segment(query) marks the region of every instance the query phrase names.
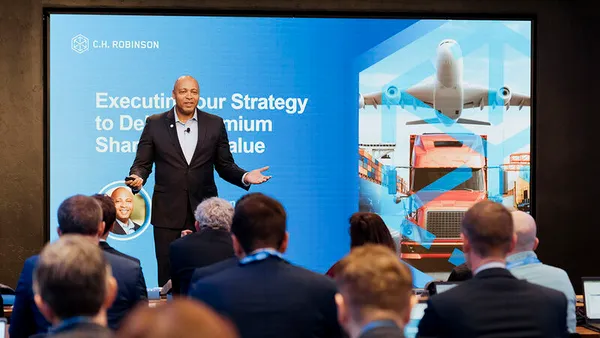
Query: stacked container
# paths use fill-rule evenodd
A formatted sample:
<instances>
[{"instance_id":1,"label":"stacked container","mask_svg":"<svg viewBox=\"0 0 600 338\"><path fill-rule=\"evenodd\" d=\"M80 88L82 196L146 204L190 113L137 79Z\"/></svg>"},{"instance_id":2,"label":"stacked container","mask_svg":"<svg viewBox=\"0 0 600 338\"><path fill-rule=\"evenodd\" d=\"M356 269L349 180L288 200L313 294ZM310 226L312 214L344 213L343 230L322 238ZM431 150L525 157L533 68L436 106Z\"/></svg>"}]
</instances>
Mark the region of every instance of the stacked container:
<instances>
[{"instance_id":1,"label":"stacked container","mask_svg":"<svg viewBox=\"0 0 600 338\"><path fill-rule=\"evenodd\" d=\"M372 157L372 155L361 148L359 148L359 161L358 165L359 173L359 177L381 185L382 181L382 169L383 165L377 160Z\"/></svg>"}]
</instances>

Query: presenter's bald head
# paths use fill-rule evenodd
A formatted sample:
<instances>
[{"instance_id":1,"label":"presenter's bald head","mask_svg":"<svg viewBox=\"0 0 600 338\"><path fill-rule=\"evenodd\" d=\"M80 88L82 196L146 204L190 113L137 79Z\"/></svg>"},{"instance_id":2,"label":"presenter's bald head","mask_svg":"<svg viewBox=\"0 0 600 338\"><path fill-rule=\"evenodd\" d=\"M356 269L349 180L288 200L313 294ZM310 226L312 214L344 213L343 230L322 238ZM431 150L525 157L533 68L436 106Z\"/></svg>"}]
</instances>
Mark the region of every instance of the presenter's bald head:
<instances>
[{"instance_id":1,"label":"presenter's bald head","mask_svg":"<svg viewBox=\"0 0 600 338\"><path fill-rule=\"evenodd\" d=\"M199 100L199 85L196 79L189 75L185 75L178 78L174 85L173 92L173 99L175 99L177 112L180 114L191 117L194 113Z\"/></svg>"}]
</instances>

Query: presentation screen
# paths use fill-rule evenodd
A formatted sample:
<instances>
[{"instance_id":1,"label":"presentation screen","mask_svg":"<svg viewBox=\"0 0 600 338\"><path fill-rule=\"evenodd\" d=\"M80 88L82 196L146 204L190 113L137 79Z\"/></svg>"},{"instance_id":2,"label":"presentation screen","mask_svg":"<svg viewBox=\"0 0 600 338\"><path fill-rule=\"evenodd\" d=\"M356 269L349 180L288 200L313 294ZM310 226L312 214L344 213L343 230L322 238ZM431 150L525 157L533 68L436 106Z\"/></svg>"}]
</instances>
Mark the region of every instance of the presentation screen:
<instances>
[{"instance_id":1,"label":"presentation screen","mask_svg":"<svg viewBox=\"0 0 600 338\"><path fill-rule=\"evenodd\" d=\"M446 274L464 261L459 235L460 221L466 210L479 200L490 199L528 212L530 203L531 21L404 19L126 15L53 13L48 15L48 117L49 213L50 241L57 238L57 210L63 199L76 194L105 194L114 199L118 218L130 226L126 231L116 226L107 238L111 247L140 259L148 287L158 287L152 218L155 171L150 175L142 190L132 197L124 188L147 117L172 110L174 82L183 74L197 78L201 92L198 109L223 118L230 149L236 163L247 171L269 165L270 182L249 188L277 198L286 208L290 240L285 259L322 274L350 250L349 217L360 210L380 214L395 240L399 257L413 269L415 288ZM215 173L219 196L234 204L246 191L223 180Z\"/></svg>"}]
</instances>

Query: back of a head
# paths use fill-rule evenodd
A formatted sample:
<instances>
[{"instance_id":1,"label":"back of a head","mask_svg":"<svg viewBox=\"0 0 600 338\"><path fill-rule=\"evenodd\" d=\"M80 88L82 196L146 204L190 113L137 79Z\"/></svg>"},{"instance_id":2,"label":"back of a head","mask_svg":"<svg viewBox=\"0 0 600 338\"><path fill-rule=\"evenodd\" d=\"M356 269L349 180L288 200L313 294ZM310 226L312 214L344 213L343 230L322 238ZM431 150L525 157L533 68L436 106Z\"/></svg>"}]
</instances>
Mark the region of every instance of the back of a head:
<instances>
[{"instance_id":1,"label":"back of a head","mask_svg":"<svg viewBox=\"0 0 600 338\"><path fill-rule=\"evenodd\" d=\"M260 193L253 193L240 199L236 204L232 222L231 231L237 239L245 253L249 253L260 248L279 248L286 236L286 213L282 205L276 200L270 197Z\"/></svg>"},{"instance_id":2,"label":"back of a head","mask_svg":"<svg viewBox=\"0 0 600 338\"><path fill-rule=\"evenodd\" d=\"M514 252L517 252L534 250L537 244L537 229L535 221L533 217L527 213L522 211L516 210L511 212L513 222L514 230L517 240Z\"/></svg>"},{"instance_id":3,"label":"back of a head","mask_svg":"<svg viewBox=\"0 0 600 338\"><path fill-rule=\"evenodd\" d=\"M210 308L199 302L191 299L182 298L178 298L153 308L148 307L147 304L140 305L133 310L125 319L117 333L117 338L192 338L199 337L222 338L237 338L238 334L234 326L220 316Z\"/></svg>"},{"instance_id":4,"label":"back of a head","mask_svg":"<svg viewBox=\"0 0 600 338\"><path fill-rule=\"evenodd\" d=\"M104 231L102 235L106 235L110 230L116 220L116 208L114 202L111 197L104 194L95 194L91 196L100 204L102 211L102 220L105 224Z\"/></svg>"},{"instance_id":5,"label":"back of a head","mask_svg":"<svg viewBox=\"0 0 600 338\"><path fill-rule=\"evenodd\" d=\"M201 202L197 207L194 214L196 220L199 224L200 228L218 229L230 231L232 219L234 213L234 209L230 202L221 198L215 197L211 197Z\"/></svg>"},{"instance_id":6,"label":"back of a head","mask_svg":"<svg viewBox=\"0 0 600 338\"><path fill-rule=\"evenodd\" d=\"M389 313L395 316L401 316L406 315L406 311L410 311L410 306L413 286L411 273L407 266L400 262L394 251L384 246L375 244L368 244L352 249L350 253L340 261L335 278L338 288L350 310L352 317L358 321L364 320L374 313Z\"/></svg>"},{"instance_id":7,"label":"back of a head","mask_svg":"<svg viewBox=\"0 0 600 338\"><path fill-rule=\"evenodd\" d=\"M466 213L462 221L461 230L463 234L468 240L475 253L482 258L489 257L505 257L507 253L511 251L511 247L513 236L513 221L510 212L501 204L487 200L484 200L471 207Z\"/></svg>"},{"instance_id":8,"label":"back of a head","mask_svg":"<svg viewBox=\"0 0 600 338\"><path fill-rule=\"evenodd\" d=\"M58 228L63 235L66 234L97 235L100 223L102 222L102 210L100 204L92 197L81 195L75 195L64 200L59 207L57 212L58 220Z\"/></svg>"},{"instance_id":9,"label":"back of a head","mask_svg":"<svg viewBox=\"0 0 600 338\"><path fill-rule=\"evenodd\" d=\"M108 279L111 273L100 247L83 236L71 234L62 236L56 241L47 245L42 251L33 274L34 290L51 309L58 318L63 319L78 316L95 316L99 311L106 297Z\"/></svg>"},{"instance_id":10,"label":"back of a head","mask_svg":"<svg viewBox=\"0 0 600 338\"><path fill-rule=\"evenodd\" d=\"M367 212L357 212L352 215L349 221L350 223L351 248L370 243L373 244L380 244L386 246L395 251L396 250L396 246L389 230L382 218L378 214Z\"/></svg>"}]
</instances>

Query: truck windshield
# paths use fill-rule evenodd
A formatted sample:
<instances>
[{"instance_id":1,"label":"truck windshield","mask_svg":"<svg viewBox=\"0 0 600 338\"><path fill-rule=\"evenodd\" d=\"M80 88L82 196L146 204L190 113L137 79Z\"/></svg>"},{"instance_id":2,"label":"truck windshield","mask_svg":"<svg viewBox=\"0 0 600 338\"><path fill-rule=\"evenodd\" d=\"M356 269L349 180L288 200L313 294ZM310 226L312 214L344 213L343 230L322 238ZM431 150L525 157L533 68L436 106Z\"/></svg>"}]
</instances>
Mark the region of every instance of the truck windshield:
<instances>
[{"instance_id":1,"label":"truck windshield","mask_svg":"<svg viewBox=\"0 0 600 338\"><path fill-rule=\"evenodd\" d=\"M440 190L457 190L480 191L484 191L484 178L483 169L479 168L466 168L462 169L452 168L414 168L412 190L416 192L424 188L429 186L428 191L429 189ZM466 172L471 171L472 175L468 180L461 182L463 180L455 180L450 177L448 177L449 186L443 186L444 184L442 180L436 184L432 184L446 175L456 170L458 172L462 171Z\"/></svg>"}]
</instances>

